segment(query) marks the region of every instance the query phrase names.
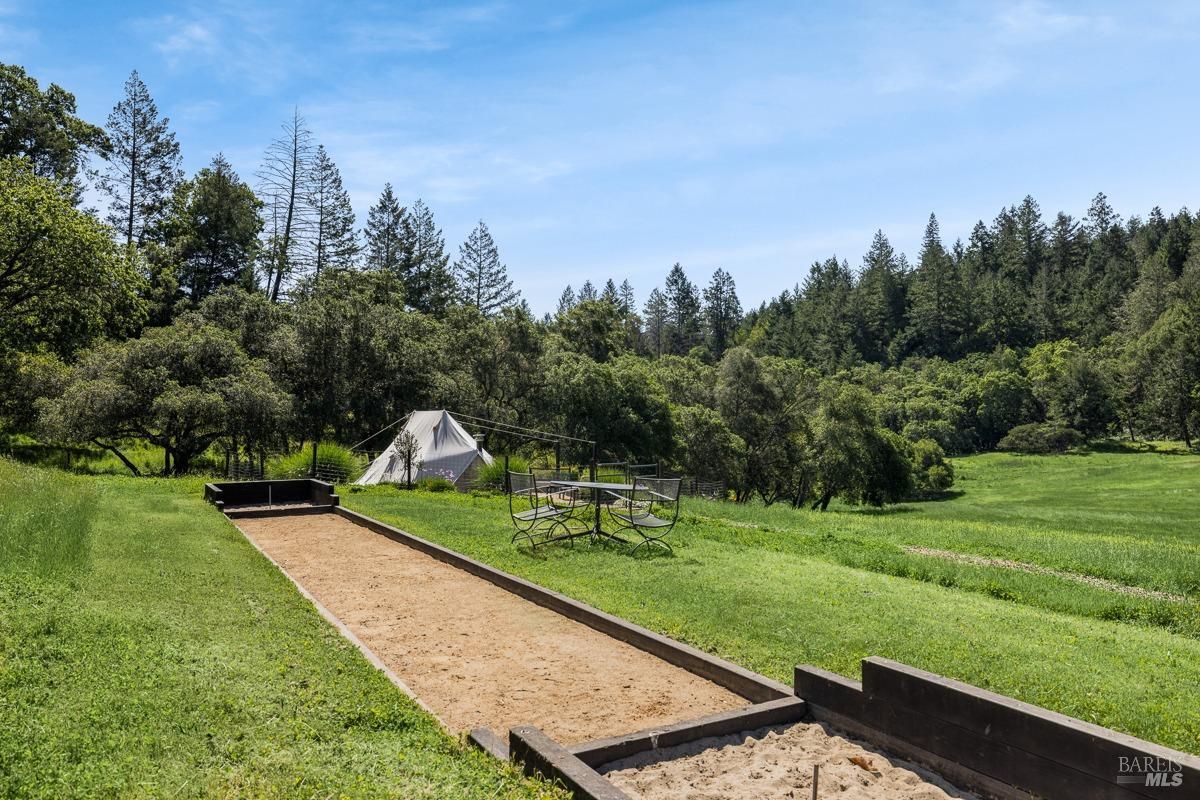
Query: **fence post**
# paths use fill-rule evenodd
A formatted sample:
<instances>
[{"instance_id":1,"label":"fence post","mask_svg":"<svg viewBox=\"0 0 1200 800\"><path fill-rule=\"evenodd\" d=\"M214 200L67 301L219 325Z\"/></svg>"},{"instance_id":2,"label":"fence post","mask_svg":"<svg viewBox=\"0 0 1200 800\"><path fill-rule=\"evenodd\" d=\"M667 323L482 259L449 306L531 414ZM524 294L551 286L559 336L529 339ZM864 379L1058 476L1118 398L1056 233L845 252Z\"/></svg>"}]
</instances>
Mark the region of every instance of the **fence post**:
<instances>
[{"instance_id":1,"label":"fence post","mask_svg":"<svg viewBox=\"0 0 1200 800\"><path fill-rule=\"evenodd\" d=\"M505 452L504 459L504 470L503 489L505 494L511 493L511 488L509 478L509 454Z\"/></svg>"}]
</instances>

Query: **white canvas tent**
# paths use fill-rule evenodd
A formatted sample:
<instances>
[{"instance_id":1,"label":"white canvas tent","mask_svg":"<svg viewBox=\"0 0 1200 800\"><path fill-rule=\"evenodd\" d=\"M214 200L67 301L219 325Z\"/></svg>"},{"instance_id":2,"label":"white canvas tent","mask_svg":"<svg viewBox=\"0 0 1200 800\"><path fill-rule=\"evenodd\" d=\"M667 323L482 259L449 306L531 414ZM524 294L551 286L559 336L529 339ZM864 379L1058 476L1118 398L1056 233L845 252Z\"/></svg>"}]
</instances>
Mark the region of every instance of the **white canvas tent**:
<instances>
[{"instance_id":1,"label":"white canvas tent","mask_svg":"<svg viewBox=\"0 0 1200 800\"><path fill-rule=\"evenodd\" d=\"M445 410L412 411L396 439L408 432L414 436L420 448L412 464L416 474L411 477L413 481L425 476L438 475L448 478L463 490L473 478L480 463L491 464L493 459L459 423ZM395 439L392 444L372 462L355 484L407 483L409 479L404 460L397 451Z\"/></svg>"}]
</instances>

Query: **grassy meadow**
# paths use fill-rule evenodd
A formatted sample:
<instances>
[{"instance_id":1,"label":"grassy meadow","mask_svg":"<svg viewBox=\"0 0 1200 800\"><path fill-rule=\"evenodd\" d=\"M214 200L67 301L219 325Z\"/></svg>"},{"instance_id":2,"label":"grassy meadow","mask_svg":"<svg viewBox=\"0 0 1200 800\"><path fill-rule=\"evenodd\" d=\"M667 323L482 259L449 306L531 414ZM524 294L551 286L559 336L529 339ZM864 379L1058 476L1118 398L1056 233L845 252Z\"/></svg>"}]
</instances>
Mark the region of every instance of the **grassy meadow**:
<instances>
[{"instance_id":1,"label":"grassy meadow","mask_svg":"<svg viewBox=\"0 0 1200 800\"><path fill-rule=\"evenodd\" d=\"M672 556L633 557L605 546L513 547L504 497L343 486L344 504L787 682L794 663L813 663L856 678L862 656L884 655L1186 751L1200 752L1200 533L1200 456L1165 452L1095 452L1050 458L989 454L956 460L957 492L945 499L882 509L837 507L827 513L696 500L685 501ZM552 789L523 779L447 736L316 614L281 574L201 499L201 480L81 476L0 460L0 763L0 796L313 797L552 797ZM1005 560L981 565L911 549Z\"/></svg>"},{"instance_id":2,"label":"grassy meadow","mask_svg":"<svg viewBox=\"0 0 1200 800\"><path fill-rule=\"evenodd\" d=\"M376 487L342 490L345 505L790 683L794 663L811 663L857 678L861 657L886 656L1186 751L1200 750L1200 455L1095 451L1078 455L1040 457L988 454L954 460L960 478L952 497L879 510L841 507L825 513L687 499L673 538L675 557L631 557L619 551L580 543L529 550L510 546L506 501L501 497L431 494ZM910 546L1006 560L1057 571L1047 575L1005 566L981 565L911 552ZM1085 582L1090 577L1112 582L1098 586Z\"/></svg>"},{"instance_id":3,"label":"grassy meadow","mask_svg":"<svg viewBox=\"0 0 1200 800\"><path fill-rule=\"evenodd\" d=\"M534 798L561 797L544 785L531 782L453 739L374 668L296 593L293 586L222 517L202 503L199 480L86 478L0 461L0 797L281 797Z\"/></svg>"}]
</instances>

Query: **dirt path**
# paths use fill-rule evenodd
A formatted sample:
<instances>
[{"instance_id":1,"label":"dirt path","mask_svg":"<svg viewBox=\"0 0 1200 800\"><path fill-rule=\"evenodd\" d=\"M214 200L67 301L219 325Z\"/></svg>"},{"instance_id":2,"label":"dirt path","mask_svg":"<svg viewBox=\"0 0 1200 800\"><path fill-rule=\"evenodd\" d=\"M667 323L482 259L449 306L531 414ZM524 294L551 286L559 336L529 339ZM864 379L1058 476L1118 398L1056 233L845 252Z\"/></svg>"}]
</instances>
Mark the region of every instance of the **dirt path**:
<instances>
[{"instance_id":1,"label":"dirt path","mask_svg":"<svg viewBox=\"0 0 1200 800\"><path fill-rule=\"evenodd\" d=\"M1123 584L1099 577L1047 567L1041 565L994 557L987 557L918 546L904 546L905 552L933 557L980 566L991 566L1056 577L1105 590L1128 595L1182 603L1191 602L1187 596Z\"/></svg>"},{"instance_id":2,"label":"dirt path","mask_svg":"<svg viewBox=\"0 0 1200 800\"><path fill-rule=\"evenodd\" d=\"M331 514L235 520L237 525L375 653L450 727L461 731L485 725L504 737L511 726L532 723L562 743L574 743L653 727L748 705L749 701L678 667L498 588L492 584Z\"/></svg>"},{"instance_id":3,"label":"dirt path","mask_svg":"<svg viewBox=\"0 0 1200 800\"><path fill-rule=\"evenodd\" d=\"M633 757L604 766L606 777L632 797L641 800L739 800L750 797L760 800L790 800L812 797L813 764L819 765L818 796L824 800L944 800L955 797L974 800L975 795L963 792L920 768L866 748L817 723L798 723L698 741L655 753Z\"/></svg>"}]
</instances>

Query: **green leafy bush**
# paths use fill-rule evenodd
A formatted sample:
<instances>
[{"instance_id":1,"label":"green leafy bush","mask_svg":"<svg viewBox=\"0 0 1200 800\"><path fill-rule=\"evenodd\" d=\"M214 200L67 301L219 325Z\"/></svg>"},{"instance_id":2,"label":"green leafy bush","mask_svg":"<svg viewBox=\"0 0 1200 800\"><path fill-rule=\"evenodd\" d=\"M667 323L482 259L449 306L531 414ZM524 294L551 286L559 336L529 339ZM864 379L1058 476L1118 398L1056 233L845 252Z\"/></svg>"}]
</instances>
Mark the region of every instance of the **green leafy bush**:
<instances>
[{"instance_id":1,"label":"green leafy bush","mask_svg":"<svg viewBox=\"0 0 1200 800\"><path fill-rule=\"evenodd\" d=\"M416 489L435 493L456 491L456 487L454 483L447 478L442 476L430 475L418 478L414 485Z\"/></svg>"},{"instance_id":2,"label":"green leafy bush","mask_svg":"<svg viewBox=\"0 0 1200 800\"><path fill-rule=\"evenodd\" d=\"M1030 454L1062 453L1082 446L1086 442L1083 434L1072 428L1052 423L1032 423L1014 427L1001 439L997 446L998 450Z\"/></svg>"},{"instance_id":3,"label":"green leafy bush","mask_svg":"<svg viewBox=\"0 0 1200 800\"><path fill-rule=\"evenodd\" d=\"M317 449L318 478L335 483L344 483L356 479L366 466L366 459L339 444L328 442L320 442ZM310 477L312 462L311 445L288 454L271 459L267 465L267 477L276 479Z\"/></svg>"},{"instance_id":4,"label":"green leafy bush","mask_svg":"<svg viewBox=\"0 0 1200 800\"><path fill-rule=\"evenodd\" d=\"M505 464L502 456L495 456L492 464L481 464L474 484L480 488L502 489L505 484ZM523 458L515 456L510 456L508 470L515 472L529 472L529 462Z\"/></svg>"},{"instance_id":5,"label":"green leafy bush","mask_svg":"<svg viewBox=\"0 0 1200 800\"><path fill-rule=\"evenodd\" d=\"M934 497L947 491L953 484L955 476L953 466L946 458L943 448L934 439L921 439L911 445L910 457L913 471L914 494L918 497Z\"/></svg>"}]
</instances>

